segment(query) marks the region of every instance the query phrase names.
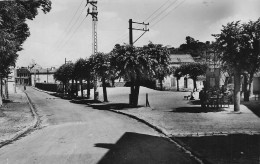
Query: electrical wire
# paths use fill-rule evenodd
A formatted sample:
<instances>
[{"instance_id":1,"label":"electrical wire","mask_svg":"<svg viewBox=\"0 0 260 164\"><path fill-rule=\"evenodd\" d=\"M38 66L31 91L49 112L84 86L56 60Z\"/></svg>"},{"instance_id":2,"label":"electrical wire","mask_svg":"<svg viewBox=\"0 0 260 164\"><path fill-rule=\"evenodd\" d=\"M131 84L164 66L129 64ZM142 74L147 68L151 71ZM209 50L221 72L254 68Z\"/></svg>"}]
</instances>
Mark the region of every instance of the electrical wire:
<instances>
[{"instance_id":1,"label":"electrical wire","mask_svg":"<svg viewBox=\"0 0 260 164\"><path fill-rule=\"evenodd\" d=\"M174 5L178 0L176 0L171 3L170 4L167 8L163 9L159 14L152 18L149 22L151 23L164 13L166 12L164 11L166 11Z\"/></svg>"},{"instance_id":2,"label":"electrical wire","mask_svg":"<svg viewBox=\"0 0 260 164\"><path fill-rule=\"evenodd\" d=\"M172 0L168 0L163 4L156 10L148 17L144 20L144 22L148 21L151 17L163 7L170 1Z\"/></svg>"},{"instance_id":3,"label":"electrical wire","mask_svg":"<svg viewBox=\"0 0 260 164\"><path fill-rule=\"evenodd\" d=\"M80 24L78 24L78 25L74 30L73 32L69 37L62 45L62 46L58 48L61 49L62 49L74 35L76 31L78 31L79 28L82 24L86 18L85 16L83 20L82 18L82 22L81 20Z\"/></svg>"},{"instance_id":4,"label":"electrical wire","mask_svg":"<svg viewBox=\"0 0 260 164\"><path fill-rule=\"evenodd\" d=\"M54 45L55 47L58 46L59 40L63 40L65 37L63 36L67 36L65 34L71 26L74 19L79 10L82 5L82 2L83 4L84 0L82 0L80 4L75 11L69 22L66 27L64 31L58 38L55 44Z\"/></svg>"},{"instance_id":5,"label":"electrical wire","mask_svg":"<svg viewBox=\"0 0 260 164\"><path fill-rule=\"evenodd\" d=\"M153 27L164 19L172 12L182 5L186 0L184 0L181 2L176 6L172 9L165 15L163 17L153 24L152 25L151 27Z\"/></svg>"}]
</instances>

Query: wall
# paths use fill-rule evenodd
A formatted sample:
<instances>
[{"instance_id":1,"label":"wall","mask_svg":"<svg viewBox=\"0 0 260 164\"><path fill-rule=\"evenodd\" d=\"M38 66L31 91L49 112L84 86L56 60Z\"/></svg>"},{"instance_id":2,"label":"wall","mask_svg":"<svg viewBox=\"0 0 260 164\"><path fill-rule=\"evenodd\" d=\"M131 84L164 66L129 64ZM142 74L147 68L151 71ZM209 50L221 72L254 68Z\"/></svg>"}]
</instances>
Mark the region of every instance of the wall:
<instances>
[{"instance_id":1,"label":"wall","mask_svg":"<svg viewBox=\"0 0 260 164\"><path fill-rule=\"evenodd\" d=\"M35 73L37 74L31 74L31 82L32 86L35 86L35 80L37 84L38 83L47 83L47 80L48 82L49 83L55 83L55 80L53 74L48 74L48 80L47 79L47 74L39 74Z\"/></svg>"}]
</instances>

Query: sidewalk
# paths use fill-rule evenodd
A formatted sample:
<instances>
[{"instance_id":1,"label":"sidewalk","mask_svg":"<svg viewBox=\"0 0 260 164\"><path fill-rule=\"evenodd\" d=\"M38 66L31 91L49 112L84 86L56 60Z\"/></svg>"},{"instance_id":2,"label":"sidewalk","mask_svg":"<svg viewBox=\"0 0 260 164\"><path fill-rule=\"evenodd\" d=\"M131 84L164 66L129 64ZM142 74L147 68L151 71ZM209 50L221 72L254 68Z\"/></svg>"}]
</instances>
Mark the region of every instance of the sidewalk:
<instances>
[{"instance_id":1,"label":"sidewalk","mask_svg":"<svg viewBox=\"0 0 260 164\"><path fill-rule=\"evenodd\" d=\"M34 127L37 121L34 115L31 110L31 107L29 103L25 93L19 89L17 87L17 93L15 93L9 94L9 100L3 104L3 105L0 109L1 110L0 123L0 147L9 142L16 139L17 138L28 131L29 129Z\"/></svg>"},{"instance_id":2,"label":"sidewalk","mask_svg":"<svg viewBox=\"0 0 260 164\"><path fill-rule=\"evenodd\" d=\"M193 105L198 103L198 94L194 95L197 102L193 103L189 100L184 99L184 95L188 95L189 92L166 92L155 91L150 89L144 88L140 88L139 105L145 105L145 93L149 93L149 102L152 107L132 108L128 108L115 111L127 114L132 115L139 118L144 120L150 124L157 127L163 131L166 135L171 136L199 136L235 134L260 134L260 118L250 110L246 106L241 104L241 108L240 112L234 112L234 105L217 110L211 109L207 110L203 110L200 105ZM127 101L122 101L122 99L128 100L126 95L123 92L123 88L115 89L117 88L108 90L110 103L127 103ZM118 91L121 95L119 96L115 96ZM125 89L127 93L129 89ZM255 102L251 99L251 103ZM102 96L102 92L100 95ZM259 108L260 111L260 105Z\"/></svg>"}]
</instances>

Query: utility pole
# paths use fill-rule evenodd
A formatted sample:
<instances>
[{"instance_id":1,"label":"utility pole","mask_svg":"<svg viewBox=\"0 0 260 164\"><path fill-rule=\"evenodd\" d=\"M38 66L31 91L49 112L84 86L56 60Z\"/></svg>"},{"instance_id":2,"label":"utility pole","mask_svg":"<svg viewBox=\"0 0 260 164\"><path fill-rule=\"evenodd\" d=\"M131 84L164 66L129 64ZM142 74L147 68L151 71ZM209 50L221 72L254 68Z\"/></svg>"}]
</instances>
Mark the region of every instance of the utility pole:
<instances>
[{"instance_id":1,"label":"utility pole","mask_svg":"<svg viewBox=\"0 0 260 164\"><path fill-rule=\"evenodd\" d=\"M47 84L48 82L48 67L47 69Z\"/></svg>"},{"instance_id":2,"label":"utility pole","mask_svg":"<svg viewBox=\"0 0 260 164\"><path fill-rule=\"evenodd\" d=\"M92 52L95 56L97 52L97 44L98 46L97 39L97 23L98 19L97 17L98 13L97 8L97 0L87 0L87 6L89 3L92 7L92 9L91 13L89 7L87 11L87 17L90 14L92 17L92 45L93 43ZM95 73L94 78L94 100L98 100L99 98L99 93L97 89L97 76Z\"/></svg>"},{"instance_id":3,"label":"utility pole","mask_svg":"<svg viewBox=\"0 0 260 164\"><path fill-rule=\"evenodd\" d=\"M135 22L131 19L129 19L129 42L130 46L134 46L132 45L138 40L148 31L150 30L148 28L147 30L147 25L148 27L149 23L143 23L145 22L139 23L141 22ZM134 100L135 94L134 96L135 91L135 88L133 84L131 86L131 92L130 90L131 94L129 96L129 104L134 104ZM133 43L133 30L137 30L144 31L142 35L141 33L141 37L140 35ZM137 28L133 28L133 24L140 24L145 26L145 27L141 29Z\"/></svg>"},{"instance_id":4,"label":"utility pole","mask_svg":"<svg viewBox=\"0 0 260 164\"><path fill-rule=\"evenodd\" d=\"M135 22L131 19L129 19L129 43L132 47L134 43L142 37L145 33L149 31L150 30L146 27L150 24L149 23L139 22ZM144 32L144 33L139 36L133 43L133 30L145 31ZM144 25L144 28L140 29L141 28L133 28L133 24L139 24Z\"/></svg>"}]
</instances>

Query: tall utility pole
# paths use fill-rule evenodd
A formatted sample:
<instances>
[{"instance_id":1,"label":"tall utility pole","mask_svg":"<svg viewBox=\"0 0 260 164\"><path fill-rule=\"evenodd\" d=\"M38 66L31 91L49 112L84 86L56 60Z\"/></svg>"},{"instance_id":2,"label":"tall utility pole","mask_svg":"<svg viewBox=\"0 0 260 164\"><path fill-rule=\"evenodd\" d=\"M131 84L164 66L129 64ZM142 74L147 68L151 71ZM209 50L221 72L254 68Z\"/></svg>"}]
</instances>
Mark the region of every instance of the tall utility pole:
<instances>
[{"instance_id":1,"label":"tall utility pole","mask_svg":"<svg viewBox=\"0 0 260 164\"><path fill-rule=\"evenodd\" d=\"M150 24L148 23L147 23L141 22L143 23L137 22L133 22L132 19L129 19L129 43L132 47L134 43L139 39L148 31L150 30L148 28L147 30L147 26ZM129 96L129 104L134 104L134 98L135 88L132 84L131 86L131 91L130 89L131 94ZM140 35L133 43L133 30L137 30L144 31L142 35L141 33L141 37ZM133 24L139 24L144 25L144 28L140 29L136 28L133 28Z\"/></svg>"},{"instance_id":2,"label":"tall utility pole","mask_svg":"<svg viewBox=\"0 0 260 164\"><path fill-rule=\"evenodd\" d=\"M89 13L92 17L92 45L93 43L92 52L95 56L97 52L97 23L98 19L97 17L98 13L97 8L97 0L90 0L92 1L87 0L87 6L89 3L92 7L92 10L91 13L89 7L87 11L87 16ZM98 100L99 98L99 94L97 88L97 77L95 73L94 78L94 100Z\"/></svg>"}]
</instances>

